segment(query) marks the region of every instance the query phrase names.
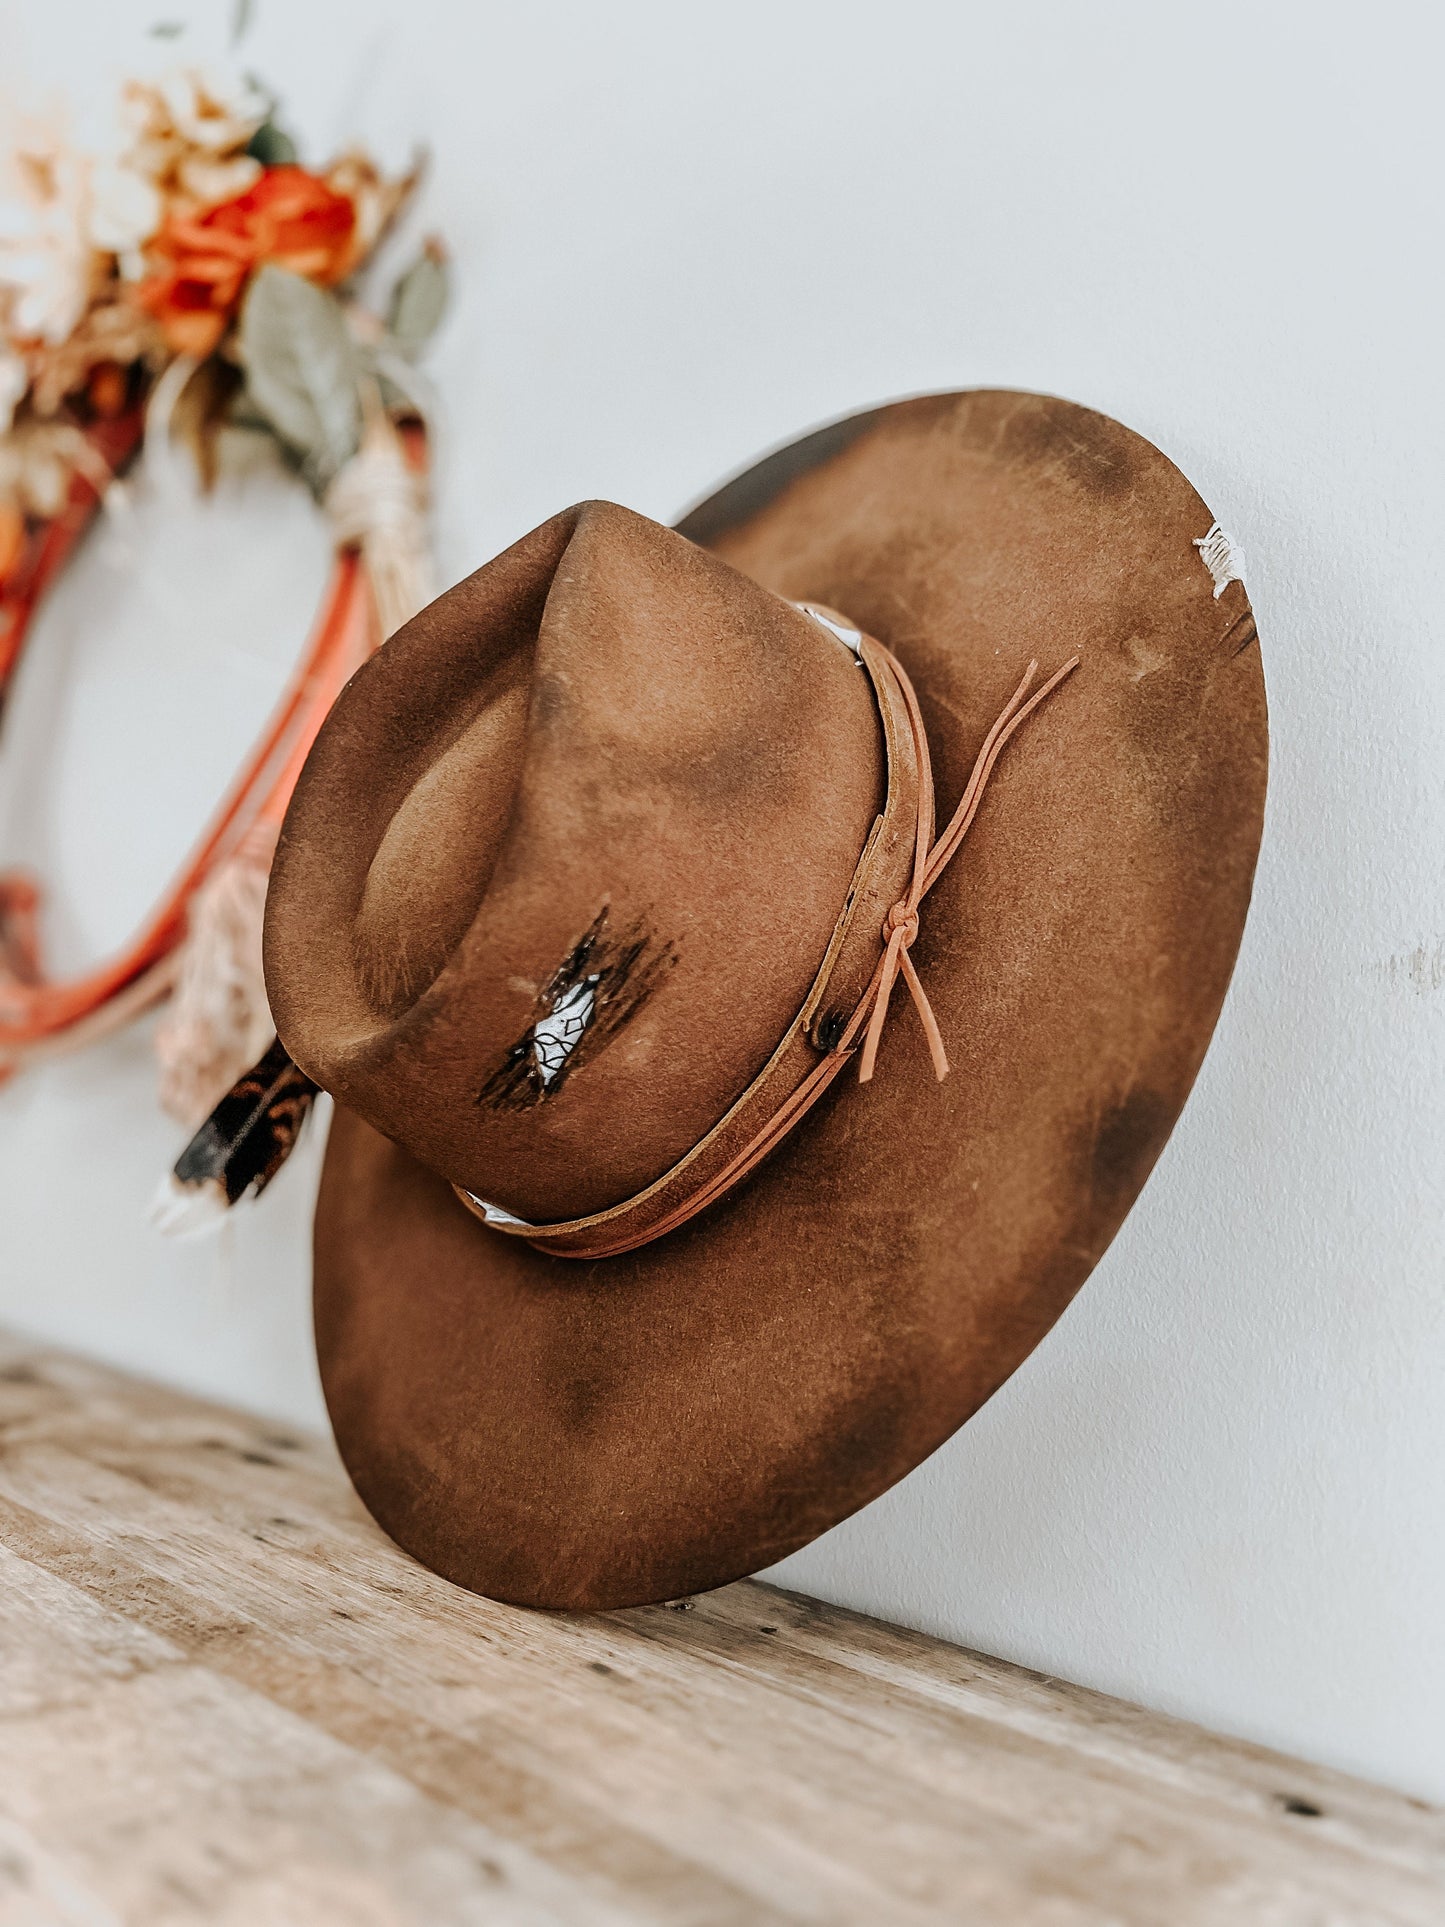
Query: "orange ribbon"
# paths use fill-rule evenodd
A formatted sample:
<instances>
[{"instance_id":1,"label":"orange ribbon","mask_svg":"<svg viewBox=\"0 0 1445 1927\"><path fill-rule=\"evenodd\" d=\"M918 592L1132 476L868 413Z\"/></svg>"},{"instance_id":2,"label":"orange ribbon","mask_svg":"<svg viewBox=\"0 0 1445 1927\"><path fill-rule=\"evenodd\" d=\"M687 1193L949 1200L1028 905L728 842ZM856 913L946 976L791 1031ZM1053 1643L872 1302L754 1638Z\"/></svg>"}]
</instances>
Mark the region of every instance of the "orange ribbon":
<instances>
[{"instance_id":1,"label":"orange ribbon","mask_svg":"<svg viewBox=\"0 0 1445 1927\"><path fill-rule=\"evenodd\" d=\"M341 689L381 639L375 590L358 543L344 539L337 547L326 596L300 662L280 701L211 821L162 898L120 954L69 980L51 980L41 967L38 887L26 873L0 870L0 1085L22 1064L105 1036L171 992L192 899L212 874L250 835L274 841L308 752ZM68 516L47 533L43 567L28 588L24 622L77 539L99 499L89 484L77 479ZM0 605L0 700L23 635L23 628L5 629ZM408 459L419 468L427 457L422 431L406 430Z\"/></svg>"}]
</instances>

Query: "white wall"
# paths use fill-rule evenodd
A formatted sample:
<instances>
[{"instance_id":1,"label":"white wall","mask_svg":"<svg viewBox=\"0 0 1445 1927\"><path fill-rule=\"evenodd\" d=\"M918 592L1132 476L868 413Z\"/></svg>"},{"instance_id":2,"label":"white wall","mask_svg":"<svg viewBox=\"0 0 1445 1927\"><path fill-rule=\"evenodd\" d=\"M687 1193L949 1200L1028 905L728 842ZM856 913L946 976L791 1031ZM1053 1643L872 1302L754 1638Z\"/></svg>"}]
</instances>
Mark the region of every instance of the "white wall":
<instances>
[{"instance_id":1,"label":"white wall","mask_svg":"<svg viewBox=\"0 0 1445 1927\"><path fill-rule=\"evenodd\" d=\"M249 59L281 83L314 151L359 131L397 155L420 133L435 149L429 212L457 251L462 293L433 366L447 406L440 527L445 575L458 576L562 504L602 494L663 518L757 451L826 417L905 392L984 383L1045 389L1102 407L1163 445L1247 546L1273 707L1273 788L1254 913L1219 1036L1180 1128L1112 1252L1051 1338L973 1425L900 1488L781 1569L785 1581L1235 1731L1445 1799L1445 1237L1440 1196L1445 1144L1445 500L1439 29L1428 6L935 4L914 0L508 5L460 0L263 0ZM58 883L62 952L75 960L117 940L179 849L264 709L311 610L323 556L308 509L253 478L234 513L135 516L136 582L101 542L53 603L0 761L11 782L0 848L38 857ZM141 1212L175 1135L155 1114L143 1035L0 1092L0 1318L267 1410L318 1417L307 1330L305 1221L315 1153L219 1251L155 1243ZM96 89L161 0L4 0L0 29L33 81ZM264 568L209 562L232 529L255 524Z\"/></svg>"}]
</instances>

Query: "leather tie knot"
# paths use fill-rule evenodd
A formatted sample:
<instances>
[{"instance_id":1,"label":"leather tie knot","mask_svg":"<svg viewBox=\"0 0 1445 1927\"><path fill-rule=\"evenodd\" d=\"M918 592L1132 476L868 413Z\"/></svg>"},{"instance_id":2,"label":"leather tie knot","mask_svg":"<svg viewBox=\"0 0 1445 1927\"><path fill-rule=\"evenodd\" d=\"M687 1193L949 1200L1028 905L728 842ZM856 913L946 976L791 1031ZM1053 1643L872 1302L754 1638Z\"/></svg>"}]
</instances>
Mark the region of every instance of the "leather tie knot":
<instances>
[{"instance_id":1,"label":"leather tie knot","mask_svg":"<svg viewBox=\"0 0 1445 1927\"><path fill-rule=\"evenodd\" d=\"M906 898L894 902L883 922L882 937L885 948L874 983L872 1006L862 1048L859 1070L860 1082L866 1083L872 1079L877 1052L894 984L900 975L905 981L921 1020L937 1077L941 1080L948 1072L948 1061L934 1013L908 953L920 930L917 901Z\"/></svg>"},{"instance_id":2,"label":"leather tie knot","mask_svg":"<svg viewBox=\"0 0 1445 1927\"><path fill-rule=\"evenodd\" d=\"M893 904L884 922L882 934L885 945L889 943L897 932L901 936L901 949L911 948L919 932L919 916L916 906L912 906L904 899Z\"/></svg>"}]
</instances>

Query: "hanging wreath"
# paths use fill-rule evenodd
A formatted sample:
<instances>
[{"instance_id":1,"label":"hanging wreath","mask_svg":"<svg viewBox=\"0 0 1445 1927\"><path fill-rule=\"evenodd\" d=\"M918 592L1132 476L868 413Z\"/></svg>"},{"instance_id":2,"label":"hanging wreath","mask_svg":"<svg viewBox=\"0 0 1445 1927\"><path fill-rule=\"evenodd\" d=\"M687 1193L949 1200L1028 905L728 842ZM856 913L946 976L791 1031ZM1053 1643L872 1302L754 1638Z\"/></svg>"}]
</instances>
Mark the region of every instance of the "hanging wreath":
<instances>
[{"instance_id":1,"label":"hanging wreath","mask_svg":"<svg viewBox=\"0 0 1445 1927\"><path fill-rule=\"evenodd\" d=\"M185 69L122 91L123 139L108 157L79 151L51 133L21 134L0 176L0 716L39 603L99 509L124 500L119 479L148 438L188 442L205 487L215 478L223 427L271 435L328 513L337 552L322 606L287 689L175 879L120 953L72 980L47 975L41 941L42 887L29 873L0 870L0 1079L36 1059L109 1033L165 996L173 1001L156 1035L165 1108L193 1129L272 1037L259 964L261 913L275 836L305 755L335 696L365 656L430 597L425 487L427 406L416 360L446 307L447 277L442 248L429 241L377 310L364 302L358 278L414 191L418 170L390 180L358 149L317 170L306 167L257 84Z\"/></svg>"}]
</instances>

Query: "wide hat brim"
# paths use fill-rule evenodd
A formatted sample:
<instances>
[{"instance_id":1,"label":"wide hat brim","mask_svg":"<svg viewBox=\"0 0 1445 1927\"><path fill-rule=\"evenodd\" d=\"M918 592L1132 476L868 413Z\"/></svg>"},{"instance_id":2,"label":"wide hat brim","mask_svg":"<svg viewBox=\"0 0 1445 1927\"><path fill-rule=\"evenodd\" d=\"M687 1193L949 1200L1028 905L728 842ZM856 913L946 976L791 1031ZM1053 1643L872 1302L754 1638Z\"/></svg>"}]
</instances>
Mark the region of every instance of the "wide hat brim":
<instances>
[{"instance_id":1,"label":"wide hat brim","mask_svg":"<svg viewBox=\"0 0 1445 1927\"><path fill-rule=\"evenodd\" d=\"M762 461L690 513L679 530L786 598L831 604L888 645L913 677L930 735L941 816L951 811L984 735L1034 655L1046 672L1075 652L1082 666L1008 747L965 847L927 900L913 957L941 1026L953 1071L938 1084L911 1007L898 999L870 1086L844 1078L739 1192L681 1230L631 1254L588 1264L561 1260L478 1224L444 1181L344 1109L334 1117L315 1223L315 1321L321 1376L339 1447L362 1500L393 1539L450 1580L507 1602L597 1609L673 1598L728 1582L793 1552L888 1488L944 1442L1024 1360L1074 1296L1133 1204L1184 1103L1215 1025L1243 928L1262 822L1268 750L1264 682L1243 584L1216 589L1198 546L1212 519L1193 487L1156 448L1105 416L1047 397L984 391L910 400L837 423Z\"/></svg>"}]
</instances>

